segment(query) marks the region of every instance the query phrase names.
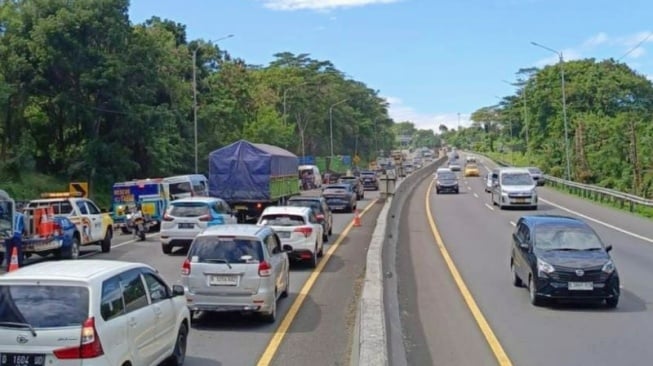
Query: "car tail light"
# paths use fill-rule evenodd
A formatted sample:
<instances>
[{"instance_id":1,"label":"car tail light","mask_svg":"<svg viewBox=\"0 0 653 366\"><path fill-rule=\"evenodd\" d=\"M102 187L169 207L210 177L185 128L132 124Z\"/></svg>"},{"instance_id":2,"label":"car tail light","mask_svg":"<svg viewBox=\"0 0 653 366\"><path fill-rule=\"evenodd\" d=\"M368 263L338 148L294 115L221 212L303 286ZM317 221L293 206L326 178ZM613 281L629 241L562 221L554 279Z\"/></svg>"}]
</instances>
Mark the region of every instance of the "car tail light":
<instances>
[{"instance_id":1,"label":"car tail light","mask_svg":"<svg viewBox=\"0 0 653 366\"><path fill-rule=\"evenodd\" d=\"M99 357L104 354L102 345L95 326L94 317L90 317L83 323L81 332L80 345L78 346L64 348L58 349L53 351L54 356L60 359L87 359Z\"/></svg>"},{"instance_id":2,"label":"car tail light","mask_svg":"<svg viewBox=\"0 0 653 366\"><path fill-rule=\"evenodd\" d=\"M258 269L258 273L260 277L268 277L270 276L272 272L272 268L270 264L269 263L265 261L260 261Z\"/></svg>"},{"instance_id":3,"label":"car tail light","mask_svg":"<svg viewBox=\"0 0 653 366\"><path fill-rule=\"evenodd\" d=\"M211 221L211 215L206 214L208 215L203 215L198 218L200 220L198 221L206 222Z\"/></svg>"},{"instance_id":4,"label":"car tail light","mask_svg":"<svg viewBox=\"0 0 653 366\"><path fill-rule=\"evenodd\" d=\"M302 233L305 237L309 237L312 233L313 229L310 227L302 227L294 229L294 232Z\"/></svg>"},{"instance_id":5,"label":"car tail light","mask_svg":"<svg viewBox=\"0 0 653 366\"><path fill-rule=\"evenodd\" d=\"M326 217L322 214L317 214L316 217L318 220L324 220L325 218Z\"/></svg>"},{"instance_id":6,"label":"car tail light","mask_svg":"<svg viewBox=\"0 0 653 366\"><path fill-rule=\"evenodd\" d=\"M53 235L56 236L60 236L62 233L61 227L58 222L55 222L53 226Z\"/></svg>"},{"instance_id":7,"label":"car tail light","mask_svg":"<svg viewBox=\"0 0 653 366\"><path fill-rule=\"evenodd\" d=\"M181 270L182 275L190 275L191 271L191 265L190 261L186 258L182 265L182 272Z\"/></svg>"},{"instance_id":8,"label":"car tail light","mask_svg":"<svg viewBox=\"0 0 653 366\"><path fill-rule=\"evenodd\" d=\"M175 219L167 214L165 214L163 218L163 220L169 222L174 220Z\"/></svg>"}]
</instances>

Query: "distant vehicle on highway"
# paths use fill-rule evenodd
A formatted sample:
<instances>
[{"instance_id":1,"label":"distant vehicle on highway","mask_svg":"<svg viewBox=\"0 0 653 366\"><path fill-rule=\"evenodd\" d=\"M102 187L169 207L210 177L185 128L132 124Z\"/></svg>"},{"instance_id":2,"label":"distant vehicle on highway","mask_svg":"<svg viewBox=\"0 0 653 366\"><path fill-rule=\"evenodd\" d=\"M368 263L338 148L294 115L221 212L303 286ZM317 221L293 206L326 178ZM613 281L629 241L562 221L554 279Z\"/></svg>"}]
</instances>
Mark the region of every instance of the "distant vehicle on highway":
<instances>
[{"instance_id":1,"label":"distant vehicle on highway","mask_svg":"<svg viewBox=\"0 0 653 366\"><path fill-rule=\"evenodd\" d=\"M467 162L464 168L464 176L467 177L476 177L480 176L480 171L478 167L475 163L471 163Z\"/></svg>"},{"instance_id":2,"label":"distant vehicle on highway","mask_svg":"<svg viewBox=\"0 0 653 366\"><path fill-rule=\"evenodd\" d=\"M582 220L566 216L534 215L520 217L513 234L510 262L513 286L521 287L524 283L528 288L532 305L541 305L546 299L585 300L603 300L609 308L615 308L618 304L620 293L620 281L616 267L609 253L613 249L611 245L605 245L593 229Z\"/></svg>"},{"instance_id":3,"label":"distant vehicle on highway","mask_svg":"<svg viewBox=\"0 0 653 366\"><path fill-rule=\"evenodd\" d=\"M357 193L353 185L346 183L340 184L332 184L323 186L322 196L325 198L330 209L334 211L339 210L343 210L346 212L353 212L357 207Z\"/></svg>"},{"instance_id":4,"label":"distant vehicle on highway","mask_svg":"<svg viewBox=\"0 0 653 366\"><path fill-rule=\"evenodd\" d=\"M459 193L459 183L456 174L450 171L442 171L437 173L436 174L436 194L444 193L445 192L449 192L457 194Z\"/></svg>"},{"instance_id":5,"label":"distant vehicle on highway","mask_svg":"<svg viewBox=\"0 0 653 366\"><path fill-rule=\"evenodd\" d=\"M361 170L359 179L361 179L363 184L364 189L370 189L376 191L380 190L379 189L379 183L378 178L376 172L372 171L362 171Z\"/></svg>"},{"instance_id":6,"label":"distant vehicle on highway","mask_svg":"<svg viewBox=\"0 0 653 366\"><path fill-rule=\"evenodd\" d=\"M498 170L496 181L492 186L491 195L492 203L502 209L506 207L524 207L532 209L537 209L538 199L536 185L527 169L523 168L502 168Z\"/></svg>"},{"instance_id":7,"label":"distant vehicle on highway","mask_svg":"<svg viewBox=\"0 0 653 366\"><path fill-rule=\"evenodd\" d=\"M174 247L189 247L196 235L206 228L211 226L237 223L237 220L228 204L223 199L208 197L193 197L176 200L171 202L165 214L161 227L160 234L161 246L163 253L170 254Z\"/></svg>"},{"instance_id":8,"label":"distant vehicle on highway","mask_svg":"<svg viewBox=\"0 0 653 366\"><path fill-rule=\"evenodd\" d=\"M544 176L543 178L543 173L539 168L535 167L527 167L528 171L530 172L531 176L538 186L543 186L545 183Z\"/></svg>"},{"instance_id":9,"label":"distant vehicle on highway","mask_svg":"<svg viewBox=\"0 0 653 366\"><path fill-rule=\"evenodd\" d=\"M58 261L37 263L0 276L0 344L3 365L157 365L167 360L176 365L184 364L191 314L188 309L183 286L167 284L153 268L145 264L112 260L89 260L81 259L77 261Z\"/></svg>"},{"instance_id":10,"label":"distant vehicle on highway","mask_svg":"<svg viewBox=\"0 0 653 366\"><path fill-rule=\"evenodd\" d=\"M288 254L291 259L299 261L307 261L313 269L317 266L318 258L322 257L324 248L323 231L323 226L317 219L313 210L307 207L272 206L265 209L257 224L271 227L276 233L284 246L289 245L291 249Z\"/></svg>"},{"instance_id":11,"label":"distant vehicle on highway","mask_svg":"<svg viewBox=\"0 0 653 366\"><path fill-rule=\"evenodd\" d=\"M182 282L186 290L189 307L193 314L202 311L218 312L227 311L237 311L258 313L264 321L272 323L277 319L277 300L288 296L289 288L289 262L287 254L291 247L282 246L280 239L271 227L248 224L216 226L207 229L196 237L182 266Z\"/></svg>"},{"instance_id":12,"label":"distant vehicle on highway","mask_svg":"<svg viewBox=\"0 0 653 366\"><path fill-rule=\"evenodd\" d=\"M338 181L338 183L347 183L352 185L357 196L356 195L357 200L365 199L364 198L364 194L365 192L363 184L360 179L359 177L351 176L341 176Z\"/></svg>"},{"instance_id":13,"label":"distant vehicle on highway","mask_svg":"<svg viewBox=\"0 0 653 366\"><path fill-rule=\"evenodd\" d=\"M453 171L460 171L461 169L461 165L457 159L450 159L448 163L448 167Z\"/></svg>"}]
</instances>

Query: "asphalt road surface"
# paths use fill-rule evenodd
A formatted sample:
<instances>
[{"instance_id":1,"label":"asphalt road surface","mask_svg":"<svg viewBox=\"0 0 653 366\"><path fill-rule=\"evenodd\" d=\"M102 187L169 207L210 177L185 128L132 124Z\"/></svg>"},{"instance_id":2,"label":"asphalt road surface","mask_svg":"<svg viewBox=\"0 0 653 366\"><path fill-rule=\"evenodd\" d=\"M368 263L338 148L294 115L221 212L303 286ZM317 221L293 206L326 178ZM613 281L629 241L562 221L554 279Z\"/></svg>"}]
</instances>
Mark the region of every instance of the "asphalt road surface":
<instances>
[{"instance_id":1,"label":"asphalt road surface","mask_svg":"<svg viewBox=\"0 0 653 366\"><path fill-rule=\"evenodd\" d=\"M653 314L649 309L653 296L653 227L648 220L544 187L538 188L540 199L538 211L501 210L492 206L482 178L461 178L461 195L436 195L433 191L428 199L437 230L447 251L498 342L509 358L509 365L650 365L653 361L653 348L649 344L653 337ZM425 195L431 179L427 179L415 190L401 228L404 246L397 261L400 303L409 364L474 365L489 365L499 363L486 338L488 331L482 332L455 283L432 234L425 212ZM529 303L527 289L512 287L509 266L509 252L514 224L520 216L528 214L550 214L576 216L588 222L606 243L615 246L612 254L622 281L622 292L618 309L610 310L599 304L555 304L545 307L534 307ZM484 159L482 166L493 168L493 164Z\"/></svg>"},{"instance_id":2,"label":"asphalt road surface","mask_svg":"<svg viewBox=\"0 0 653 366\"><path fill-rule=\"evenodd\" d=\"M346 228L352 223L354 214L334 213L334 226L333 235L325 245L325 256L321 260L329 259L317 278L298 311L290 316L293 320L282 338L277 342L270 342L313 270L300 264L291 264L290 297L279 300L278 321L271 325L263 324L255 317L227 313L202 315L191 330L185 365L191 366L264 365L305 365L313 363L318 359L320 365L348 365L352 340L355 312L364 273L366 253L382 203L375 201L379 192L366 191L364 199L358 202L359 211L369 208L362 217L362 227L352 227L340 242L338 248L329 255L329 250ZM135 241L132 235L115 234L111 252L106 254L101 253L99 246L82 247L81 258L111 259L146 263L158 269L160 273L170 284L179 283L181 266L186 252L180 249L168 256L161 252L158 234L150 234L146 242ZM34 255L25 265L46 260Z\"/></svg>"}]
</instances>

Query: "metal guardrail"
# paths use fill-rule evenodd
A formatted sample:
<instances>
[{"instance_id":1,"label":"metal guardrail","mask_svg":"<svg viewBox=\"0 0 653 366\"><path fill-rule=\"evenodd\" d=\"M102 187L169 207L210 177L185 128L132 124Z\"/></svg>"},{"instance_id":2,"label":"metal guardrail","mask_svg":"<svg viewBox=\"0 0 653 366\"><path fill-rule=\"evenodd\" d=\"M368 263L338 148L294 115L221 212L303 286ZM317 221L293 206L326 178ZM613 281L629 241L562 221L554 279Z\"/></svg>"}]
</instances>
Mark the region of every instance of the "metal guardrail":
<instances>
[{"instance_id":1,"label":"metal guardrail","mask_svg":"<svg viewBox=\"0 0 653 366\"><path fill-rule=\"evenodd\" d=\"M623 209L627 208L630 212L634 212L636 206L653 207L653 200L612 189L599 186L575 182L548 175L542 175L546 182L558 188L563 188L570 192L585 198L592 199L596 201L616 204ZM483 156L488 159L493 161L501 166L507 167L513 165L503 161L497 160L477 152L472 153Z\"/></svg>"}]
</instances>

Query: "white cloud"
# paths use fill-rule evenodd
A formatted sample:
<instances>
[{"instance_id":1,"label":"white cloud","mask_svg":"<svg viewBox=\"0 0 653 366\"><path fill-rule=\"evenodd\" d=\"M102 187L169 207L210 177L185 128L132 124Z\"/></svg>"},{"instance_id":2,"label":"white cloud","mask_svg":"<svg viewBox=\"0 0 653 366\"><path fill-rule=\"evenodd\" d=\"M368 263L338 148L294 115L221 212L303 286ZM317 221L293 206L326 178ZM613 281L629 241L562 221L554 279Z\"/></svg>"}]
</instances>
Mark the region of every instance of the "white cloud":
<instances>
[{"instance_id":1,"label":"white cloud","mask_svg":"<svg viewBox=\"0 0 653 366\"><path fill-rule=\"evenodd\" d=\"M439 133L439 127L442 123L450 129L456 129L458 126L458 112L432 113L422 113L409 106L405 105L400 98L389 96L385 98L389 105L389 115L396 122L400 122L409 121L413 123L417 129L432 129L435 133ZM464 113L460 113L460 127L467 127L471 125L470 114Z\"/></svg>"},{"instance_id":2,"label":"white cloud","mask_svg":"<svg viewBox=\"0 0 653 366\"><path fill-rule=\"evenodd\" d=\"M289 11L298 10L329 10L339 8L347 8L378 4L387 4L397 2L402 0L263 0L265 7L275 10Z\"/></svg>"},{"instance_id":3,"label":"white cloud","mask_svg":"<svg viewBox=\"0 0 653 366\"><path fill-rule=\"evenodd\" d=\"M609 37L606 33L602 32L601 32L586 40L583 44L586 47L593 47L601 45L606 43L609 41Z\"/></svg>"}]
</instances>

